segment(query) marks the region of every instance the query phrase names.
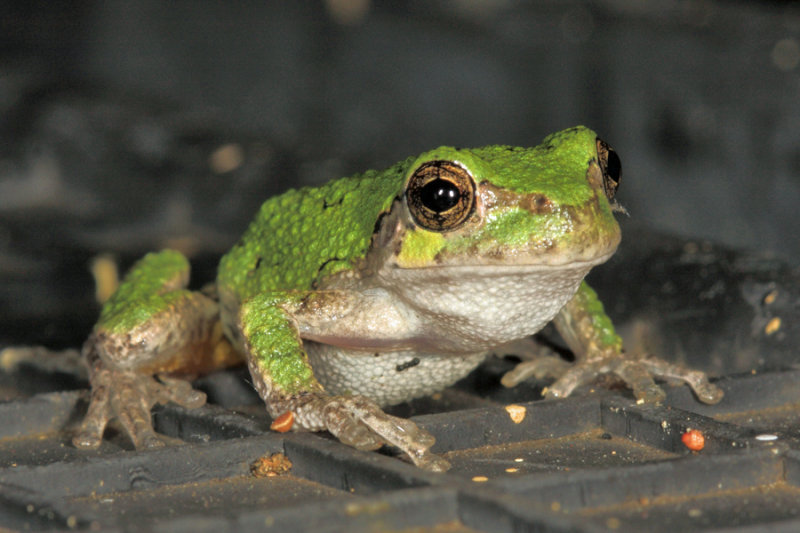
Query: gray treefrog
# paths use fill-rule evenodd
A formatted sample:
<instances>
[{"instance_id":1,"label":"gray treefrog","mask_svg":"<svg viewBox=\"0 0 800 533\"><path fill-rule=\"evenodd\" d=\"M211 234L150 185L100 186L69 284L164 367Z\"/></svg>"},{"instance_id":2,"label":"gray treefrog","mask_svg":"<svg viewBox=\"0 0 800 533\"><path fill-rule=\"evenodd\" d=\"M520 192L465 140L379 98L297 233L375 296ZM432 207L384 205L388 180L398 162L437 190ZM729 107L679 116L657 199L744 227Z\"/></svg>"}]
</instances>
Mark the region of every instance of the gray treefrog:
<instances>
[{"instance_id":1,"label":"gray treefrog","mask_svg":"<svg viewBox=\"0 0 800 533\"><path fill-rule=\"evenodd\" d=\"M575 355L575 364L534 350L523 350L523 362L502 379L509 386L532 375L555 379L545 396L563 398L601 373L614 373L628 384L638 400L659 401L665 395L652 376L684 379L703 402L718 403L723 393L702 374L655 358L628 356L595 293L583 280L588 271L615 253L621 233L613 214L621 167L617 154L590 129L577 126L549 136L537 147L490 146L474 149L437 148L387 168L336 180L320 187L292 190L266 201L238 243L221 259L214 291L188 292L189 265L180 253L168 250L147 255L135 265L106 304L82 351L90 369L92 395L89 410L73 442L80 448L98 447L109 419L117 417L137 448L164 445L151 426L150 409L155 403L171 401L193 408L206 400L185 378L239 361L247 362L254 384L270 414L283 429L328 430L344 443L367 451L388 443L398 447L418 466L437 471L447 470L448 462L429 451L435 439L411 421L387 415L380 408L441 390L466 375L489 355L533 334L552 321Z\"/></svg>"}]
</instances>

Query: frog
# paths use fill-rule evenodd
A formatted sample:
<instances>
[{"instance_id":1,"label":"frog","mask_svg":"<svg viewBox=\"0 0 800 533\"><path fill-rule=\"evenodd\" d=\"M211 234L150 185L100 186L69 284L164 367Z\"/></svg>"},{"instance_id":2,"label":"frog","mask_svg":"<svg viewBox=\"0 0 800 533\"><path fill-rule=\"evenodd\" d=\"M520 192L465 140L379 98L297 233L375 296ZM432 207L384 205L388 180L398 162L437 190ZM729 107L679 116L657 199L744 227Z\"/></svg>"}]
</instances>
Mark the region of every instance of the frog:
<instances>
[{"instance_id":1,"label":"frog","mask_svg":"<svg viewBox=\"0 0 800 533\"><path fill-rule=\"evenodd\" d=\"M72 441L77 448L91 449L100 446L107 424L115 418L138 450L165 446L165 439L152 428L151 408L169 401L190 409L203 405L207 397L189 381L198 375L239 363L245 363L277 431L327 431L342 443L362 451L393 445L406 460L423 469L441 472L450 467L447 459L431 451L436 438L413 421L385 413L385 407L441 391L465 376L489 357L517 349L520 363L501 378L504 386L513 386L532 377L553 381L542 392L546 399L564 398L603 374L612 374L626 384L638 401L661 402L666 394L655 378L687 382L701 402L717 403L724 393L700 371L648 355L628 354L595 291L584 280L588 272L614 255L622 237L615 213L624 211L615 198L623 170L618 154L592 130L580 125L549 135L535 148L495 145L469 149L442 146L405 159L382 171L373 170L334 180L322 186L293 189L265 201L239 241L221 258L215 283L201 290L188 290L190 262L174 249L151 253L136 262L105 306L82 349L91 387L89 407ZM534 345L531 337L551 322L574 355L572 363Z\"/></svg>"}]
</instances>

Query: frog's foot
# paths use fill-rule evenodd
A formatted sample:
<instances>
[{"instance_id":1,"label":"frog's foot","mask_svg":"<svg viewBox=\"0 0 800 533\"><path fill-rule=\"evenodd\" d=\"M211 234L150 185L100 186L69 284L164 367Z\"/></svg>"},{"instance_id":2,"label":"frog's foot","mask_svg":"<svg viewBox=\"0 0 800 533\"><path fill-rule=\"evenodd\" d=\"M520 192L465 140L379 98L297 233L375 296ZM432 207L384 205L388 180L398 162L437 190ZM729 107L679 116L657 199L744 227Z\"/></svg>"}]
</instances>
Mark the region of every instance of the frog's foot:
<instances>
[{"instance_id":1,"label":"frog's foot","mask_svg":"<svg viewBox=\"0 0 800 533\"><path fill-rule=\"evenodd\" d=\"M503 376L501 383L509 388L530 377L545 378L556 378L555 382L544 390L545 398L561 398L569 396L577 387L590 383L601 374L610 373L619 377L631 388L635 398L639 401L650 403L657 403L663 401L666 395L662 388L654 382L654 377L670 378L683 380L690 385L700 401L709 404L716 404L723 398L723 390L709 382L704 372L695 371L655 358L630 359L621 354L589 359L570 364L556 357L546 356L530 361L524 361Z\"/></svg>"},{"instance_id":2,"label":"frog's foot","mask_svg":"<svg viewBox=\"0 0 800 533\"><path fill-rule=\"evenodd\" d=\"M84 449L93 449L100 446L105 428L111 419L117 418L137 449L147 449L165 446L165 442L154 431L151 420L151 409L156 404L164 404L170 401L187 408L196 408L205 404L206 398L204 393L194 390L188 381L163 375L154 376L125 370L110 368L98 358L92 361L90 372L92 388L90 404L86 415L72 442L76 447Z\"/></svg>"},{"instance_id":3,"label":"frog's foot","mask_svg":"<svg viewBox=\"0 0 800 533\"><path fill-rule=\"evenodd\" d=\"M392 416L385 413L371 400L363 396L337 396L315 395L312 400L294 409L301 427L315 430L326 429L345 444L361 450L373 450L379 448L384 442L395 446L405 453L415 465L426 470L441 472L448 470L451 466L446 460L430 452L435 440L432 435L409 420Z\"/></svg>"}]
</instances>

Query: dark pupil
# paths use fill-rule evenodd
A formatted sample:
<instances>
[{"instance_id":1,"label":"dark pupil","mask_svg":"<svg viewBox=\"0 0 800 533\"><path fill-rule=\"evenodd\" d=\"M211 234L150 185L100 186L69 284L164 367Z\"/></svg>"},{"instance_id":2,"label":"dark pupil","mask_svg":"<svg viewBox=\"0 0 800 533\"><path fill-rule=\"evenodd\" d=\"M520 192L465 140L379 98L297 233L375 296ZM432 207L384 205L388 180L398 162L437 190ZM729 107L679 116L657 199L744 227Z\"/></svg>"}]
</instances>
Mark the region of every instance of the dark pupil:
<instances>
[{"instance_id":1,"label":"dark pupil","mask_svg":"<svg viewBox=\"0 0 800 533\"><path fill-rule=\"evenodd\" d=\"M618 182L620 178L621 172L621 160L614 150L609 150L608 154L607 169L607 173L614 182Z\"/></svg>"},{"instance_id":2,"label":"dark pupil","mask_svg":"<svg viewBox=\"0 0 800 533\"><path fill-rule=\"evenodd\" d=\"M460 198L460 194L458 188L451 182L440 178L436 178L425 185L421 191L421 196L422 204L427 208L437 213L441 213L457 205Z\"/></svg>"}]
</instances>

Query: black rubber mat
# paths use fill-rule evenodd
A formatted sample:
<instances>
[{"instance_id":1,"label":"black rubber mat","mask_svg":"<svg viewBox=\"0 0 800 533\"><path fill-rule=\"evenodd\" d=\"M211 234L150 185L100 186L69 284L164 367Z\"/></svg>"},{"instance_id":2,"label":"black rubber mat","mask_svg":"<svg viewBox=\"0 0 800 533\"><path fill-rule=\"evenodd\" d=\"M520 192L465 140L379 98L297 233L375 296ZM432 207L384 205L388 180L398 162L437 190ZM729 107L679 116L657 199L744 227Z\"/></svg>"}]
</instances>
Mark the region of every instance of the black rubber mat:
<instances>
[{"instance_id":1,"label":"black rubber mat","mask_svg":"<svg viewBox=\"0 0 800 533\"><path fill-rule=\"evenodd\" d=\"M268 418L241 369L203 377L196 385L208 393L211 404L193 411L171 406L155 409L157 431L174 438L174 445L156 451L138 452L112 426L102 447L94 452L79 451L70 445L71 430L85 411L87 394L80 378L65 372L26 365L1 375L5 401L0 407L0 524L11 529L102 529L172 531L516 531L800 531L800 370L796 369L797 284L793 273L779 262L673 239L637 236L644 244L627 250L594 281L623 323L634 323L652 307L665 311L646 322L667 350L717 374L726 397L715 407L698 403L687 387L666 385L669 395L663 406L638 405L624 389L605 379L565 400L540 401L542 383L526 383L514 389L501 388L498 378L515 363L495 358L453 388L430 398L394 408L394 413L412 417L437 437L435 449L454 465L447 474L426 473L402 461L388 448L378 453L358 452L342 445L326 434L271 433ZM671 291L663 281L632 283L644 263L674 282L686 277L685 291ZM692 429L704 436L703 449L689 450L681 437ZM708 314L714 317L712 330L684 324L702 324ZM640 314L615 311L619 306L643 309ZM724 372L724 350L730 350L730 372ZM614 282L627 273L627 290Z\"/></svg>"}]
</instances>

